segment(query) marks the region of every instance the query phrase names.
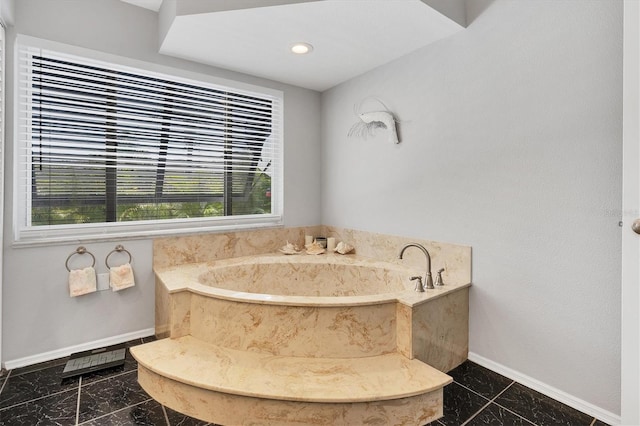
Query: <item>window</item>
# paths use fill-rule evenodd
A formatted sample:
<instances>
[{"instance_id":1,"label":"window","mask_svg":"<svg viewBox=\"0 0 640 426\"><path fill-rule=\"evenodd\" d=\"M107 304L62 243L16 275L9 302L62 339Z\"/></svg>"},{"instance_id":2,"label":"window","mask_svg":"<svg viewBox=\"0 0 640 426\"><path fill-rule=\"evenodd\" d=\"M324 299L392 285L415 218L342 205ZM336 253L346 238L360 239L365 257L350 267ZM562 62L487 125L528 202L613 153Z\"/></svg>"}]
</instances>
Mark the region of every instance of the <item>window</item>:
<instances>
[{"instance_id":1,"label":"window","mask_svg":"<svg viewBox=\"0 0 640 426\"><path fill-rule=\"evenodd\" d=\"M31 236L61 238L66 235L129 234L132 228L142 233L151 230L171 231L202 226L235 227L278 223L281 219L281 95L268 92L250 91L164 75L63 54L40 48L21 46L19 50L19 121L18 190L21 217L16 239L27 239Z\"/></svg>"}]
</instances>

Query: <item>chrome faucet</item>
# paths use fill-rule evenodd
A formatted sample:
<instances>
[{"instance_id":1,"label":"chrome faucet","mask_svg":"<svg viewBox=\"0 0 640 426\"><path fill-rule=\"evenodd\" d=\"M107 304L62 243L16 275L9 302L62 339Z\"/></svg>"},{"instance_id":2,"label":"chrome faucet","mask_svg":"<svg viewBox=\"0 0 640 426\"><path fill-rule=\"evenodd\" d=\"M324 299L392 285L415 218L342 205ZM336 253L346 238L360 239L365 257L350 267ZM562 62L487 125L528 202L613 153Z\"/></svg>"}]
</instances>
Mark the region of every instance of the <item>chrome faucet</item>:
<instances>
[{"instance_id":1,"label":"chrome faucet","mask_svg":"<svg viewBox=\"0 0 640 426\"><path fill-rule=\"evenodd\" d=\"M426 268L425 283L425 287L421 287L421 279L416 287L415 291L423 292L424 288L429 289L434 289L433 281L431 273L431 259L429 254L426 248L420 244L416 243L410 243L402 247L398 256L399 259L402 259L404 253L407 248L412 247L416 247L420 249L424 253L426 257Z\"/></svg>"}]
</instances>

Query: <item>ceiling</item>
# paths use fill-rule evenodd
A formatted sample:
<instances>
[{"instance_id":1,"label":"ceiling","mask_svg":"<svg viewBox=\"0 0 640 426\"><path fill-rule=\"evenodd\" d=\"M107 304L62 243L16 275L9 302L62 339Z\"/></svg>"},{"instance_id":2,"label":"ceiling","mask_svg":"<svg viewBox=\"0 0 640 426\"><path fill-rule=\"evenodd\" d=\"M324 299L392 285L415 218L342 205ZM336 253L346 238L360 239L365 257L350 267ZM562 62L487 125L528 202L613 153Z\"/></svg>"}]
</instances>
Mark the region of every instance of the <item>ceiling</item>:
<instances>
[{"instance_id":1,"label":"ceiling","mask_svg":"<svg viewBox=\"0 0 640 426\"><path fill-rule=\"evenodd\" d=\"M134 5L158 12L162 3L162 0L121 0L127 3L134 4Z\"/></svg>"},{"instance_id":2,"label":"ceiling","mask_svg":"<svg viewBox=\"0 0 640 426\"><path fill-rule=\"evenodd\" d=\"M160 53L311 89L322 91L464 29L464 8L458 0L206 0L123 0L158 12L160 32ZM294 42L305 42L313 45L313 51L305 55L294 55L289 49Z\"/></svg>"}]
</instances>

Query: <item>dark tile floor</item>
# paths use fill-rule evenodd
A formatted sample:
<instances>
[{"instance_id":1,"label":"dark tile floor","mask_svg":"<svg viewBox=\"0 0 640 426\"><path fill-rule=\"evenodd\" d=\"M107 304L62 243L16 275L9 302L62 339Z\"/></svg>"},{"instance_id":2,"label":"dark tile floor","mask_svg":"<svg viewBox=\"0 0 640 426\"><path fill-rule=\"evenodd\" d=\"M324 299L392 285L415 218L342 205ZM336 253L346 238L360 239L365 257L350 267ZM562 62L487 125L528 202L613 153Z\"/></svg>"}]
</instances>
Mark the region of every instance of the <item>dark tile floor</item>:
<instances>
[{"instance_id":1,"label":"dark tile floor","mask_svg":"<svg viewBox=\"0 0 640 426\"><path fill-rule=\"evenodd\" d=\"M455 381L444 388L444 416L428 426L455 425L467 425L471 426L486 425L562 426L594 425L603 426L607 424L563 404L470 361L468 361L448 373Z\"/></svg>"},{"instance_id":2,"label":"dark tile floor","mask_svg":"<svg viewBox=\"0 0 640 426\"><path fill-rule=\"evenodd\" d=\"M148 396L137 383L137 364L127 350L126 365L61 381L60 377L67 359L62 359L10 371L0 378L0 425L23 426L77 425L98 426L142 425L183 426L200 426L208 423L185 416L159 404ZM136 340L128 343L129 347L149 341L154 338Z\"/></svg>"},{"instance_id":3,"label":"dark tile floor","mask_svg":"<svg viewBox=\"0 0 640 426\"><path fill-rule=\"evenodd\" d=\"M159 404L148 396L137 383L136 363L127 352L125 366L60 381L66 358L10 371L0 378L0 425L23 426L76 425L107 426L133 425L200 426L208 423L185 416ZM467 362L449 373L455 380L444 389L444 417L428 426L455 425L572 425L606 425L601 422L471 362ZM131 346L143 343L148 339L138 339L127 344Z\"/></svg>"}]
</instances>

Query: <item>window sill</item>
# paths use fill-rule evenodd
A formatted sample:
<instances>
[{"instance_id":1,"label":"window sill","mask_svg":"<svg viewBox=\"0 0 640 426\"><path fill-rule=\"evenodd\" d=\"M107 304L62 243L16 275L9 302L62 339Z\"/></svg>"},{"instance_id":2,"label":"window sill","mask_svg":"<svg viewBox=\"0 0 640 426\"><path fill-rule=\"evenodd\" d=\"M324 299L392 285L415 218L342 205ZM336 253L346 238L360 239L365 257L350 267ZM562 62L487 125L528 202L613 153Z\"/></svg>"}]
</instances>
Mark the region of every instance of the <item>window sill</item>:
<instances>
[{"instance_id":1,"label":"window sill","mask_svg":"<svg viewBox=\"0 0 640 426\"><path fill-rule=\"evenodd\" d=\"M130 240L150 239L200 233L213 233L268 228L283 227L282 217L278 216L261 217L257 219L256 216L239 216L215 220L208 219L186 221L168 224L161 221L154 221L153 223L137 222L110 224L94 224L86 226L73 225L50 227L46 226L15 231L12 247L21 248L57 245L66 243L83 244L95 242L123 241Z\"/></svg>"}]
</instances>

